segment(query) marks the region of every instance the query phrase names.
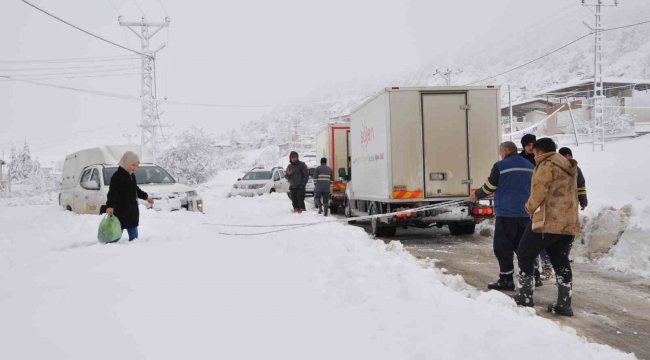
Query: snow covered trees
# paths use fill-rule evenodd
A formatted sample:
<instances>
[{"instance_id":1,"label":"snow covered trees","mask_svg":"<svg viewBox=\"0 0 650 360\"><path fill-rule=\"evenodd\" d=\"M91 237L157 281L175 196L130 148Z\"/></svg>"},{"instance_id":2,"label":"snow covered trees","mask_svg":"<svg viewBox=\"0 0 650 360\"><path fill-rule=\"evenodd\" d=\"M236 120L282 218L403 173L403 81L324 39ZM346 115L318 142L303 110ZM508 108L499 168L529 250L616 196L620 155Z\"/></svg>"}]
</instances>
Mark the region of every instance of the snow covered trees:
<instances>
[{"instance_id":1,"label":"snow covered trees","mask_svg":"<svg viewBox=\"0 0 650 360\"><path fill-rule=\"evenodd\" d=\"M26 141L22 149L19 152L16 148L12 147L8 167L12 180L24 180L30 178L35 173L41 173L40 169L41 169L40 163L36 160L32 160L31 158L29 146Z\"/></svg>"},{"instance_id":2,"label":"snow covered trees","mask_svg":"<svg viewBox=\"0 0 650 360\"><path fill-rule=\"evenodd\" d=\"M204 183L212 179L218 172L219 167L217 157L218 153L215 140L211 137L203 133L202 129L194 127L177 137L178 145L170 148L163 153L159 160L162 165L169 170L176 176L187 178L190 184L197 184Z\"/></svg>"}]
</instances>

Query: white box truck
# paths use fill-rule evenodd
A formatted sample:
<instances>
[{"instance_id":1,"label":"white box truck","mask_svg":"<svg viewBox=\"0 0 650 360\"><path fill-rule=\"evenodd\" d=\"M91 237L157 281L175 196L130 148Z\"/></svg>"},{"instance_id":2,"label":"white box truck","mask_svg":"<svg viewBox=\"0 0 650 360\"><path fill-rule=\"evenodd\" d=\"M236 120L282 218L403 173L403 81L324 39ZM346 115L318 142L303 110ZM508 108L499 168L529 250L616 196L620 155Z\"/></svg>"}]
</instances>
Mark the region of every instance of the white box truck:
<instances>
[{"instance_id":1,"label":"white box truck","mask_svg":"<svg viewBox=\"0 0 650 360\"><path fill-rule=\"evenodd\" d=\"M350 166L349 160L350 148L350 127L349 123L332 123L316 135L316 158L320 163L320 158L326 158L328 164L332 169L334 173L334 181L331 187L330 196L330 207L331 213L336 213L338 209L344 202L347 185L347 179L346 175Z\"/></svg>"},{"instance_id":2,"label":"white box truck","mask_svg":"<svg viewBox=\"0 0 650 360\"><path fill-rule=\"evenodd\" d=\"M118 163L125 151L131 151L139 155L141 164L135 173L138 186L155 200L154 209L177 210L184 208L190 211L203 212L203 200L194 189L179 182L163 168L153 163L153 156L145 149L140 146L106 146L82 150L66 156L64 166L59 198L59 205L65 209L80 214L105 214L107 196L112 176L118 168ZM148 208L153 207L144 201L139 202Z\"/></svg>"},{"instance_id":3,"label":"white box truck","mask_svg":"<svg viewBox=\"0 0 650 360\"><path fill-rule=\"evenodd\" d=\"M351 175L346 192L345 211L347 217L383 214L439 203L445 201L465 199L488 178L492 165L499 160L498 150L501 136L500 91L497 86L478 86L474 87L446 87L386 88L351 112ZM469 200L461 206L430 210L425 212L408 212L399 216L376 219L372 220L372 233L377 236L394 236L398 227L414 226L422 228L447 226L454 235L473 234L476 223L492 216L493 210L491 206L472 204Z\"/></svg>"}]
</instances>

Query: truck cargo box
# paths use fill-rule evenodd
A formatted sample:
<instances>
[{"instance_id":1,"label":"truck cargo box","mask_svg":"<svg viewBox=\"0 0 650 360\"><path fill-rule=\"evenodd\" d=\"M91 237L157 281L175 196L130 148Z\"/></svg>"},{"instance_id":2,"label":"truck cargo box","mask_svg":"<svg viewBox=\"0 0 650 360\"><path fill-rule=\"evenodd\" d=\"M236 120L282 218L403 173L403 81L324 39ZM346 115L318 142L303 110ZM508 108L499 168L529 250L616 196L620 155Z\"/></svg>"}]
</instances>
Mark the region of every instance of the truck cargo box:
<instances>
[{"instance_id":1,"label":"truck cargo box","mask_svg":"<svg viewBox=\"0 0 650 360\"><path fill-rule=\"evenodd\" d=\"M498 150L502 131L500 109L500 92L498 87L490 86L470 87L441 87L387 88L351 112L350 131L352 183L349 193L351 199L388 203L438 201L467 198L472 190L481 186L487 178L494 163L499 160Z\"/></svg>"}]
</instances>

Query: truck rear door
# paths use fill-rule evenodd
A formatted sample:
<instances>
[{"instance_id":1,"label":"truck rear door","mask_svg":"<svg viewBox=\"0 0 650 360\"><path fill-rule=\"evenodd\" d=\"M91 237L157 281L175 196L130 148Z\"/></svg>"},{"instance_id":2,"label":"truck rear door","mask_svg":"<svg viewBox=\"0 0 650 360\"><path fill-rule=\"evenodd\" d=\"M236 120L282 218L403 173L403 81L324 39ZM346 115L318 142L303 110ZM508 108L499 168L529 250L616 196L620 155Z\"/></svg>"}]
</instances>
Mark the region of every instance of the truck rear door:
<instances>
[{"instance_id":1,"label":"truck rear door","mask_svg":"<svg viewBox=\"0 0 650 360\"><path fill-rule=\"evenodd\" d=\"M468 129L467 108L467 98L466 93L423 93L422 98L423 143L424 181L426 198L465 196L469 196L469 183Z\"/></svg>"}]
</instances>

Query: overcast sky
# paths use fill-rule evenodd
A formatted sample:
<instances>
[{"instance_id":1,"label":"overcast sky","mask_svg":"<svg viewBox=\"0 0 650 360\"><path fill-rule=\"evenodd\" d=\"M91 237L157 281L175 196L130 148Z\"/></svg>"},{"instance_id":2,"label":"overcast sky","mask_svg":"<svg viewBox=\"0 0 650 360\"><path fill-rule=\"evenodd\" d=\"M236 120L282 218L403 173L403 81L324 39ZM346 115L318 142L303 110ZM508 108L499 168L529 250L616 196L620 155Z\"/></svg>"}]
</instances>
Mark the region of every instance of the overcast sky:
<instances>
[{"instance_id":1,"label":"overcast sky","mask_svg":"<svg viewBox=\"0 0 650 360\"><path fill-rule=\"evenodd\" d=\"M151 40L153 49L168 40L168 48L161 52L156 66L159 98L167 94L170 100L245 105L294 103L316 98L324 92L365 84L377 84L430 62L446 64L456 55L494 51L493 43L507 42L510 37L529 45L553 31L584 31L578 16L590 19L589 11L581 8L578 0L523 1L519 0L340 0L318 1L290 0L261 1L245 0L161 0L172 22L168 35L164 30ZM8 152L12 142L19 147L28 139L33 154L45 162L62 158L67 153L96 145L128 143L123 134L139 135L140 103L0 80L0 151ZM87 66L98 65L91 71L104 70L117 65L124 67L122 74L139 72L139 59L90 63L23 63L16 60L59 59L130 55L126 51L93 38L47 16L18 0L3 0L0 15L0 74L32 74L72 72L77 76L115 73L89 73ZM138 20L142 16L137 4L150 20L163 20L166 14L157 0L30 0L35 4L79 26L120 44L139 50L139 39L117 24L118 12L127 20ZM270 108L203 108L166 105L161 121L174 125L165 132L178 133L192 125L201 126L214 135L259 117ZM126 76L46 80L50 83L135 96L140 96L139 75ZM621 7L647 7L647 0L621 0ZM530 26L558 18L552 27L544 28ZM36 71L31 69L70 67L70 69ZM620 9L609 10L613 14Z\"/></svg>"}]
</instances>

